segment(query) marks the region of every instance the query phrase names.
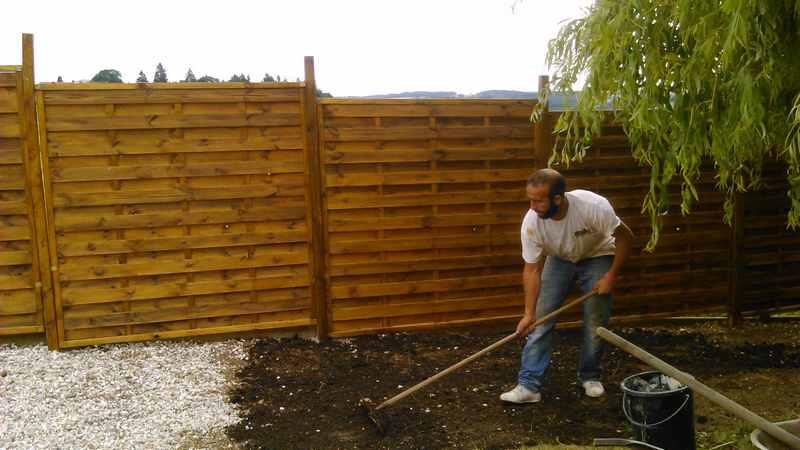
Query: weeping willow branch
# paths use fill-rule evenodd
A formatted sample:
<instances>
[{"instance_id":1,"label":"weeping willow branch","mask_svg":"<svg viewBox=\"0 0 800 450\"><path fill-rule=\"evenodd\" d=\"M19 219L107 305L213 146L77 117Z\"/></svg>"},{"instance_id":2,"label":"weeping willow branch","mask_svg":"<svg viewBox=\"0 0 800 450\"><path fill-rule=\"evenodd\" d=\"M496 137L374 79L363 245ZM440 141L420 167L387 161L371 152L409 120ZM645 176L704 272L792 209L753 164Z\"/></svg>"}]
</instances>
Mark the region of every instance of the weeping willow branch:
<instances>
[{"instance_id":1,"label":"weeping willow branch","mask_svg":"<svg viewBox=\"0 0 800 450\"><path fill-rule=\"evenodd\" d=\"M696 187L703 163L711 163L715 172L717 189L726 195L724 222L732 222L734 194L759 188L765 161L776 160L786 163L791 207L786 221L792 229L800 224L800 45L800 0L597 0L584 17L565 23L549 46L547 61L553 72L549 91L577 95L577 108L561 115L554 130L564 137L554 149L550 161L565 164L583 159L593 137L599 135L605 112L597 107L610 101L615 119L621 124L630 141L633 157L641 164L650 168L650 187L642 203L642 212L650 217L652 233L646 250L656 248L663 216L670 211L669 184L680 183L680 212L687 215L700 199ZM572 90L580 80L586 80L579 93ZM544 92L542 104L546 104L549 92Z\"/></svg>"}]
</instances>

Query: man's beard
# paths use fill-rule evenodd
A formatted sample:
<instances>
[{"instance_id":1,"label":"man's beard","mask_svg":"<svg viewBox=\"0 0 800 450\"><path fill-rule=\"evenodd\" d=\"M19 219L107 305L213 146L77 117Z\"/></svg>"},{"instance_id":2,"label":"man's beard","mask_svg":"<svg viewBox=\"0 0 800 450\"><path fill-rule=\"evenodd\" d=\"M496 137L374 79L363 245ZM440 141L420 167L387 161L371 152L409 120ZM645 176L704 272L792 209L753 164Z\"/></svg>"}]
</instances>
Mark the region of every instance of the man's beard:
<instances>
[{"instance_id":1,"label":"man's beard","mask_svg":"<svg viewBox=\"0 0 800 450\"><path fill-rule=\"evenodd\" d=\"M551 200L550 203L548 210L543 214L539 216L543 219L549 219L553 217L558 211L558 205L556 205L554 201Z\"/></svg>"}]
</instances>

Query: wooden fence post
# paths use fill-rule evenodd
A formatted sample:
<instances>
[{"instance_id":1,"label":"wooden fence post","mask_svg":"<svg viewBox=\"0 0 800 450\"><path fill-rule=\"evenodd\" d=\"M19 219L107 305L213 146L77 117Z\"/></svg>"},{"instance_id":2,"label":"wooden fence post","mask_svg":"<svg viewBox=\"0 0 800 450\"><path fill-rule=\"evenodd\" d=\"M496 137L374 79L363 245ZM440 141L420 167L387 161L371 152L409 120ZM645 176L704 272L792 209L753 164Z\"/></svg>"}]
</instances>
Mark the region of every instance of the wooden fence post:
<instances>
[{"instance_id":1,"label":"wooden fence post","mask_svg":"<svg viewBox=\"0 0 800 450\"><path fill-rule=\"evenodd\" d=\"M551 151L555 143L553 133L554 124L552 115L551 115L547 104L542 105L540 120L534 123L534 154L540 167L544 167L547 163ZM549 87L549 76L544 75L539 76L538 87L538 93L539 101L541 101L542 93Z\"/></svg>"},{"instance_id":2,"label":"wooden fence post","mask_svg":"<svg viewBox=\"0 0 800 450\"><path fill-rule=\"evenodd\" d=\"M33 271L37 273L35 287L42 303L43 322L47 343L49 349L59 349L59 343L53 293L52 276L50 269L50 259L43 189L42 168L40 158L41 153L38 143L35 104L34 55L32 34L22 34L22 86L20 108L26 176L26 195L31 214L33 234L31 244Z\"/></svg>"},{"instance_id":3,"label":"wooden fence post","mask_svg":"<svg viewBox=\"0 0 800 450\"><path fill-rule=\"evenodd\" d=\"M305 56L305 84L303 100L303 120L304 128L306 167L307 223L309 227L311 240L309 246L311 278L311 293L313 308L317 323L317 339L327 338L329 331L329 322L327 302L327 288L325 266L325 247L324 242L325 236L322 201L323 193L322 173L319 146L319 131L318 127L316 85L315 81L314 60L312 56Z\"/></svg>"},{"instance_id":4,"label":"wooden fence post","mask_svg":"<svg viewBox=\"0 0 800 450\"><path fill-rule=\"evenodd\" d=\"M728 324L731 326L738 326L742 323L741 306L743 294L744 258L744 199L744 195L736 192L735 197L733 221L730 234L730 245L728 275L728 302L727 306Z\"/></svg>"}]
</instances>

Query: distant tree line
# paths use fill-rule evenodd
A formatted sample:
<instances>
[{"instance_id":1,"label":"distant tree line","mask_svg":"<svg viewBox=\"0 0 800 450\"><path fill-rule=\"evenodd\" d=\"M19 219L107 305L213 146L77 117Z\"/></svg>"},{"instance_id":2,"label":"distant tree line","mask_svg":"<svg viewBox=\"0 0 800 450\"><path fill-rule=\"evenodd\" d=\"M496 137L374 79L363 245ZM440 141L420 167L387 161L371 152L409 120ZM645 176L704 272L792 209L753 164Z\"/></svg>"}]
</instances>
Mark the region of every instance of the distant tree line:
<instances>
[{"instance_id":1,"label":"distant tree line","mask_svg":"<svg viewBox=\"0 0 800 450\"><path fill-rule=\"evenodd\" d=\"M112 69L105 69L100 71L92 77L91 82L112 83L123 83L122 75L118 70ZM184 78L178 82L194 82L219 83L224 81L217 78L207 75L196 77L190 67ZM167 71L161 63L158 63L153 76L153 83L164 83L168 82ZM266 72L260 82L289 82L288 78L277 75L273 76ZM234 73L226 82L251 82L250 76L243 73L238 74ZM140 70L135 83L148 83L149 81L147 76L144 72ZM330 93L317 89L317 97L333 97ZM58 82L63 82L62 77L58 76ZM298 77L295 82L301 81Z\"/></svg>"}]
</instances>

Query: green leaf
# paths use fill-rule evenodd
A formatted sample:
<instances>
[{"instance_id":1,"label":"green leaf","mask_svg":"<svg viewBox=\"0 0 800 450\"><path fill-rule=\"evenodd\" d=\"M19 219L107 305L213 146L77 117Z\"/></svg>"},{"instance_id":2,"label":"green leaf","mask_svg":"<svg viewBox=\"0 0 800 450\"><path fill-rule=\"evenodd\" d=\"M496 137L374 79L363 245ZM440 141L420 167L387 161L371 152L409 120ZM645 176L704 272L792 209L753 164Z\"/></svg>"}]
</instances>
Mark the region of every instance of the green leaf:
<instances>
[{"instance_id":1,"label":"green leaf","mask_svg":"<svg viewBox=\"0 0 800 450\"><path fill-rule=\"evenodd\" d=\"M725 222L731 222L734 194L761 187L764 162L775 158L787 164L788 196L792 204L786 220L790 227L800 226L800 46L800 0L597 0L585 16L565 23L549 45L547 61L553 71L550 91L572 94L579 79L587 80L577 96L576 110L561 115L556 126L563 143L554 149L549 162L567 165L584 157L593 137L599 135L603 112L596 108L611 99L617 111L615 115L630 140L632 156L641 164L651 168L650 188L642 203L642 213L649 215L652 230L647 249L652 250L657 244L662 215L671 210L667 187L679 176L681 193L680 211L687 215L694 204L701 201L696 188L704 162L714 168L717 189L725 195Z\"/></svg>"}]
</instances>

